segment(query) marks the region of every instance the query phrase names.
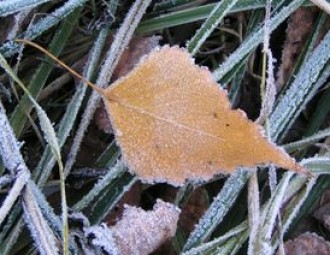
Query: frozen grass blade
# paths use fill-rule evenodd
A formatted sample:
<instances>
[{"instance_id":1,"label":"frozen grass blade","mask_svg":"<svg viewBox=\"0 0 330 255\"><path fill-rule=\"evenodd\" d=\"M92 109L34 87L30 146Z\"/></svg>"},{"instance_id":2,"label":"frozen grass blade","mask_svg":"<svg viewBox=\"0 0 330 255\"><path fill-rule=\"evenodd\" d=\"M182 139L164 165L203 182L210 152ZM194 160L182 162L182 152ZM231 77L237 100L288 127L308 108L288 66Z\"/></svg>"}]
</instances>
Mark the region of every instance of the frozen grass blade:
<instances>
[{"instance_id":1,"label":"frozen grass blade","mask_svg":"<svg viewBox=\"0 0 330 255\"><path fill-rule=\"evenodd\" d=\"M292 152L297 150L301 150L308 146L313 144L320 140L330 136L330 128L328 128L323 130L322 130L311 136L307 137L295 142L290 143L283 145L283 148L288 152Z\"/></svg>"},{"instance_id":2,"label":"frozen grass blade","mask_svg":"<svg viewBox=\"0 0 330 255\"><path fill-rule=\"evenodd\" d=\"M16 180L14 184L7 195L0 208L0 225L1 225L6 217L10 212L14 204L17 199L22 193L22 191L30 177L30 173L24 169L21 170L17 169L17 174Z\"/></svg>"},{"instance_id":3,"label":"frozen grass blade","mask_svg":"<svg viewBox=\"0 0 330 255\"><path fill-rule=\"evenodd\" d=\"M0 133L0 154L2 161L4 165L11 173L11 174L16 180L14 184L7 195L0 208L0 226L11 210L15 202L20 195L25 185L30 177L30 173L27 168L19 151L19 146L17 142L12 129L6 116L5 109L0 101L0 125L2 129Z\"/></svg>"},{"instance_id":4,"label":"frozen grass blade","mask_svg":"<svg viewBox=\"0 0 330 255\"><path fill-rule=\"evenodd\" d=\"M255 244L257 241L258 235L258 231L260 224L260 200L259 185L258 180L257 169L254 169L248 182L248 219L250 234L249 238L248 255L250 255L257 254L255 248Z\"/></svg>"},{"instance_id":5,"label":"frozen grass blade","mask_svg":"<svg viewBox=\"0 0 330 255\"><path fill-rule=\"evenodd\" d=\"M328 157L315 157L311 158L303 159L301 163L309 169L312 173L317 174L330 174L330 158Z\"/></svg>"},{"instance_id":6,"label":"frozen grass blade","mask_svg":"<svg viewBox=\"0 0 330 255\"><path fill-rule=\"evenodd\" d=\"M176 11L166 14L161 15L142 21L139 26L137 30L138 33L146 33L162 29L180 25L187 24L198 21L206 19L210 14L216 5L216 3L206 5L184 9L185 10ZM265 8L265 0L239 0L228 13L233 13L245 11L248 11ZM284 1L282 0L273 0L272 2L275 7ZM308 1L303 4L305 6L309 6L311 5Z\"/></svg>"},{"instance_id":7,"label":"frozen grass blade","mask_svg":"<svg viewBox=\"0 0 330 255\"><path fill-rule=\"evenodd\" d=\"M93 190L90 190L88 194L83 197L79 202L72 207L73 210L77 212L81 211L89 205L96 197L100 195L100 194L109 184L109 183L115 179L125 171L126 169L123 163L122 162L118 162L115 166L108 170L108 173L96 183L92 189Z\"/></svg>"},{"instance_id":8,"label":"frozen grass blade","mask_svg":"<svg viewBox=\"0 0 330 255\"><path fill-rule=\"evenodd\" d=\"M28 31L25 32L19 37L28 40L32 40L34 39L50 28L58 24L61 20L66 18L68 16L78 8L82 6L87 0L68 0L66 3L57 9L52 13L48 15L30 27ZM10 57L17 53L20 48L20 44L10 41L3 44L0 48L0 53L6 57ZM66 24L67 28L71 27Z\"/></svg>"},{"instance_id":9,"label":"frozen grass blade","mask_svg":"<svg viewBox=\"0 0 330 255\"><path fill-rule=\"evenodd\" d=\"M99 224L109 213L116 205L127 191L129 191L134 184L138 179L126 172L114 179L110 182L108 184L99 196L97 196L95 200L91 206L91 212L89 217L91 224Z\"/></svg>"},{"instance_id":10,"label":"frozen grass blade","mask_svg":"<svg viewBox=\"0 0 330 255\"><path fill-rule=\"evenodd\" d=\"M129 42L135 30L147 8L151 2L151 0L136 0L127 15L123 23L118 31L110 48L107 54L107 56L101 68L96 84L102 88L105 88L109 83L113 72L121 56ZM75 136L69 155L68 159L65 165L65 175L68 175L72 167L75 162L77 154L79 150L80 146L82 140L100 99L100 96L97 92L93 91L83 115L82 119Z\"/></svg>"},{"instance_id":11,"label":"frozen grass blade","mask_svg":"<svg viewBox=\"0 0 330 255\"><path fill-rule=\"evenodd\" d=\"M217 251L218 247L228 240L229 238L234 237L247 229L247 225L243 224L234 228L229 231L224 235L213 240L209 242L202 244L183 253L181 254L184 255L192 255L209 254L213 251Z\"/></svg>"},{"instance_id":12,"label":"frozen grass blade","mask_svg":"<svg viewBox=\"0 0 330 255\"><path fill-rule=\"evenodd\" d=\"M43 217L41 211L29 186L27 186L23 195L23 200L24 218L27 225L33 237L38 250L41 255L55 255L59 254L58 248L56 244L56 238L48 225L46 221Z\"/></svg>"},{"instance_id":13,"label":"frozen grass blade","mask_svg":"<svg viewBox=\"0 0 330 255\"><path fill-rule=\"evenodd\" d=\"M207 19L200 28L191 39L192 40L188 41L186 47L189 52L193 55L195 55L199 49L208 37L220 23L224 17L230 10L236 4L237 0L222 0L216 5L212 11Z\"/></svg>"},{"instance_id":14,"label":"frozen grass blade","mask_svg":"<svg viewBox=\"0 0 330 255\"><path fill-rule=\"evenodd\" d=\"M77 117L78 112L82 103L87 87L81 81L80 84L71 100L61 121L59 125L58 133L59 145L62 148L64 144L71 131ZM89 58L84 69L83 75L86 79L90 80L94 74L98 66L98 62L108 34L109 28L107 27L101 31L89 55ZM55 163L54 158L49 148L46 149L38 165L36 171L37 176L38 174L37 181L38 185L44 185L48 178Z\"/></svg>"},{"instance_id":15,"label":"frozen grass blade","mask_svg":"<svg viewBox=\"0 0 330 255\"><path fill-rule=\"evenodd\" d=\"M62 160L59 146L55 131L47 115L44 111L39 105L24 85L15 74L5 60L1 54L0 57L0 65L4 68L7 73L23 90L36 109L37 114L40 121L40 125L43 132L46 140L58 163L59 168L61 191L62 210L63 232L63 254L68 254L68 243L69 233L67 215L67 209L65 187L65 180L64 176Z\"/></svg>"},{"instance_id":16,"label":"frozen grass blade","mask_svg":"<svg viewBox=\"0 0 330 255\"><path fill-rule=\"evenodd\" d=\"M20 12L33 7L36 7L42 4L51 1L49 0L4 0L0 2L0 17L4 17L14 13L16 12Z\"/></svg>"},{"instance_id":17,"label":"frozen grass blade","mask_svg":"<svg viewBox=\"0 0 330 255\"><path fill-rule=\"evenodd\" d=\"M312 178L307 181L303 190L299 192L285 209L283 213L283 217L282 222L283 223L282 232L285 233L287 232L292 222L296 217L300 209L310 193L316 182L317 178ZM276 250L279 244L280 240L276 238L277 239L273 240L271 250L271 254L273 254Z\"/></svg>"},{"instance_id":18,"label":"frozen grass blade","mask_svg":"<svg viewBox=\"0 0 330 255\"><path fill-rule=\"evenodd\" d=\"M214 70L213 75L216 80L220 80L237 65L254 49L262 42L264 34L264 27L260 27L258 30L246 38L239 48L227 58L227 60L216 69ZM285 7L284 7L279 11L273 15L270 21L270 31L272 31L294 12L297 8L301 6L304 0L293 0Z\"/></svg>"},{"instance_id":19,"label":"frozen grass blade","mask_svg":"<svg viewBox=\"0 0 330 255\"><path fill-rule=\"evenodd\" d=\"M224 186L217 196L214 199L212 203L206 212L200 220L198 224L194 230L190 235L182 251L187 251L199 245L205 241L219 224L223 219L233 205L241 190L247 181L250 176L249 170L239 169L234 174L229 177Z\"/></svg>"},{"instance_id":20,"label":"frozen grass blade","mask_svg":"<svg viewBox=\"0 0 330 255\"><path fill-rule=\"evenodd\" d=\"M31 112L32 106L28 95L24 95L20 100L19 104L16 107L11 117L11 123L15 133L19 137L23 130L24 125L27 120L27 115ZM28 86L29 93L35 98L39 98L38 97L48 78L54 67L49 59L50 62L47 61L41 64L33 76ZM72 31L73 27L63 23L54 37L49 47L49 51L56 55L60 54L66 43ZM78 20L80 13L79 11L75 11L66 21L70 23L74 23Z\"/></svg>"},{"instance_id":21,"label":"frozen grass blade","mask_svg":"<svg viewBox=\"0 0 330 255\"><path fill-rule=\"evenodd\" d=\"M261 254L269 254L268 251L271 246L271 242L272 232L276 224L276 219L283 203L284 197L293 174L292 172L287 172L284 176L271 197L268 204L265 209L263 213L262 220L262 224L260 227L259 234L260 234L257 246L261 249L256 253Z\"/></svg>"},{"instance_id":22,"label":"frozen grass blade","mask_svg":"<svg viewBox=\"0 0 330 255\"><path fill-rule=\"evenodd\" d=\"M312 98L323 83L325 79L320 79L320 75L330 57L330 53L328 50L330 46L330 33L329 31L323 40L313 52L306 62L301 68L294 81L287 90L285 94L280 99L270 117L270 134L273 139L276 140L283 137L286 131L304 108L309 100ZM328 77L328 73L326 73L324 78Z\"/></svg>"}]
</instances>

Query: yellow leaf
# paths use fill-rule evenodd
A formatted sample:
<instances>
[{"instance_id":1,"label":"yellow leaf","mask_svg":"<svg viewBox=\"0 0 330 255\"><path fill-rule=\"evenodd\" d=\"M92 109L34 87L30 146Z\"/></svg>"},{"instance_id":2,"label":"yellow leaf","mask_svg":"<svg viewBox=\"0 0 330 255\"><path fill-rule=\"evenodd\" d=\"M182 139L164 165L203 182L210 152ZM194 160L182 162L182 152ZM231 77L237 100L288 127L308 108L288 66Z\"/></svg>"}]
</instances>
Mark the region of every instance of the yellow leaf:
<instances>
[{"instance_id":1,"label":"yellow leaf","mask_svg":"<svg viewBox=\"0 0 330 255\"><path fill-rule=\"evenodd\" d=\"M116 133L116 138L121 148L124 159L131 171L137 174L139 178L148 183L159 182L166 182L176 185L182 185L186 179L208 180L218 173L232 173L239 166L253 166L272 163L280 167L306 173L304 168L297 164L295 160L274 144L268 142L264 135L261 127L247 119L244 113L239 110L232 110L225 91L214 81L210 72L205 68L196 66L193 60L187 52L177 47L164 47L154 51L137 66L134 70L104 91L106 105Z\"/></svg>"},{"instance_id":2,"label":"yellow leaf","mask_svg":"<svg viewBox=\"0 0 330 255\"><path fill-rule=\"evenodd\" d=\"M132 172L136 173L139 178L147 183L166 182L175 185L182 185L187 179L204 180L210 180L216 173L231 174L238 166L251 167L259 165L271 164L300 173L311 176L309 172L300 165L283 150L267 140L263 133L262 127L248 120L243 112L239 110L232 110L226 92L215 81L207 68L196 66L193 60L186 51L177 47L165 47L155 50L127 75L105 90L98 87L91 83L37 44L24 40L16 40L35 47L49 56L103 96L125 161Z\"/></svg>"}]
</instances>

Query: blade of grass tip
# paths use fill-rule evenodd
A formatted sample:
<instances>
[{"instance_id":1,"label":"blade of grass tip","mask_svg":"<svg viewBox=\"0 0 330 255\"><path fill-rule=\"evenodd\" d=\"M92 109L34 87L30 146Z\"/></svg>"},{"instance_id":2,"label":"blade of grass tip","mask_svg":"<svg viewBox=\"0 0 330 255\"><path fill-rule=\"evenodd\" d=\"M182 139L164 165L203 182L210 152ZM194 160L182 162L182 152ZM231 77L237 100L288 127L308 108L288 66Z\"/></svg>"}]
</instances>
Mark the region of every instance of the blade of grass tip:
<instances>
[{"instance_id":1,"label":"blade of grass tip","mask_svg":"<svg viewBox=\"0 0 330 255\"><path fill-rule=\"evenodd\" d=\"M41 211L29 186L27 186L23 195L23 203L24 215L25 221L29 229L36 244L38 251L43 255L54 255L59 254L58 248L56 244L56 238L48 225L46 221L43 217Z\"/></svg>"},{"instance_id":2,"label":"blade of grass tip","mask_svg":"<svg viewBox=\"0 0 330 255\"><path fill-rule=\"evenodd\" d=\"M228 57L226 61L213 71L213 76L216 80L220 80L238 64L242 61L242 59L246 56L262 42L264 34L264 27L260 27L259 29L245 39L238 49ZM304 0L293 0L286 6L280 9L278 12L274 13L270 21L270 31L273 31L275 29L286 19L299 7L304 3Z\"/></svg>"},{"instance_id":3,"label":"blade of grass tip","mask_svg":"<svg viewBox=\"0 0 330 255\"><path fill-rule=\"evenodd\" d=\"M69 232L68 225L67 208L65 188L65 181L63 168L60 149L56 135L55 131L47 115L44 111L39 105L24 85L15 74L6 62L2 55L0 55L1 65L11 77L23 90L30 100L34 106L36 110L40 123L41 128L44 134L44 136L52 151L58 163L59 169L60 180L61 192L62 218L63 224L63 254L68 254L68 242Z\"/></svg>"},{"instance_id":4,"label":"blade of grass tip","mask_svg":"<svg viewBox=\"0 0 330 255\"><path fill-rule=\"evenodd\" d=\"M44 3L51 1L52 0L38 0L40 1L32 0L5 0L0 2L0 17L5 17L14 13L23 11L27 9L29 9L33 7L36 7Z\"/></svg>"},{"instance_id":5,"label":"blade of grass tip","mask_svg":"<svg viewBox=\"0 0 330 255\"><path fill-rule=\"evenodd\" d=\"M189 53L190 52L194 56L208 37L217 27L220 23L224 17L230 10L236 4L237 0L222 0L216 5L205 22L203 24L201 27L189 41L187 42L186 47Z\"/></svg>"},{"instance_id":6,"label":"blade of grass tip","mask_svg":"<svg viewBox=\"0 0 330 255\"><path fill-rule=\"evenodd\" d=\"M24 126L27 119L26 115L28 115L32 109L32 105L27 95L24 95L21 99L18 105L15 109L11 117L11 123L13 127L15 133L18 137L21 135ZM48 78L51 72L55 67L49 59L47 61L41 64L35 73L28 87L29 91L34 98L38 97ZM54 37L50 45L49 50L51 52L55 55L59 55L66 43L73 29L73 26L69 26L64 22L59 29L57 34ZM80 10L76 10L67 20L67 22L75 24L80 16Z\"/></svg>"},{"instance_id":7,"label":"blade of grass tip","mask_svg":"<svg viewBox=\"0 0 330 255\"><path fill-rule=\"evenodd\" d=\"M182 251L187 251L194 247L198 246L206 240L222 220L229 210L233 205L242 189L245 185L247 181L250 176L249 170L243 169L238 169L234 174L229 177L224 186L217 196L214 199L214 200L193 231L190 235Z\"/></svg>"},{"instance_id":8,"label":"blade of grass tip","mask_svg":"<svg viewBox=\"0 0 330 255\"><path fill-rule=\"evenodd\" d=\"M64 19L68 16L73 12L84 5L87 0L68 0L66 3L51 13L47 15L39 21L34 25L30 26L29 30L23 33L18 37L23 38L28 40L32 40L34 39L50 28L57 25L60 21ZM13 41L9 41L4 43L0 48L0 53L7 57L11 57L15 54L19 52L20 48L19 44ZM69 27L66 22L67 29L70 29L71 25Z\"/></svg>"},{"instance_id":9,"label":"blade of grass tip","mask_svg":"<svg viewBox=\"0 0 330 255\"><path fill-rule=\"evenodd\" d=\"M113 72L121 56L128 44L134 32L147 8L151 2L151 0L137 0L133 4L125 18L123 23L119 29L109 50L108 50L106 58L101 68L96 84L102 88L105 88L109 83ZM93 91L91 96L88 102L84 112L82 118L75 136L73 142L67 161L65 165L65 176L68 175L72 167L75 162L77 154L79 150L80 146L82 140L100 99L100 95L94 91Z\"/></svg>"}]
</instances>

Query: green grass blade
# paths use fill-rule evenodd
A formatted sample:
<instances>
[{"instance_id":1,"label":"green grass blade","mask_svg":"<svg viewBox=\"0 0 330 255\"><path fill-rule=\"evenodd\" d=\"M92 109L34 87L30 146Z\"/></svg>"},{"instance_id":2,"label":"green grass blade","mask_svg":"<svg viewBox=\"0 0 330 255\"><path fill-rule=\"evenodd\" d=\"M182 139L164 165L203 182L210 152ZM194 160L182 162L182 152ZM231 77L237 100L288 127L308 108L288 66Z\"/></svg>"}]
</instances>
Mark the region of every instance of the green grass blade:
<instances>
[{"instance_id":1,"label":"green grass blade","mask_svg":"<svg viewBox=\"0 0 330 255\"><path fill-rule=\"evenodd\" d=\"M71 15L61 26L58 32L53 39L50 45L49 50L54 55L58 56L64 47L71 33L73 28L72 26L68 26L66 22L73 23L77 22L80 15L80 9ZM30 112L32 108L32 105L29 99L28 95L24 95L15 109L11 117L11 124L16 135L18 137L20 136L27 120L27 116ZM40 92L44 86L51 72L55 66L51 60L47 58L47 61L41 64L32 79L27 89L28 89L33 98L37 98Z\"/></svg>"},{"instance_id":2,"label":"green grass blade","mask_svg":"<svg viewBox=\"0 0 330 255\"><path fill-rule=\"evenodd\" d=\"M237 0L223 0L217 4L201 27L189 41L187 42L186 47L188 51L189 52L193 55L195 55L201 46L209 36L220 23L225 16L232 8L235 4L236 4Z\"/></svg>"},{"instance_id":3,"label":"green grass blade","mask_svg":"<svg viewBox=\"0 0 330 255\"><path fill-rule=\"evenodd\" d=\"M330 32L328 32L322 42L321 42L301 68L294 81L279 100L270 116L270 134L273 140L278 140L284 137L286 132L293 122L305 107L306 105L315 94L319 88L323 85L326 79L329 75L330 65L325 70L324 68L330 57L330 53L328 50L330 46ZM325 71L323 76L321 71Z\"/></svg>"},{"instance_id":4,"label":"green grass blade","mask_svg":"<svg viewBox=\"0 0 330 255\"><path fill-rule=\"evenodd\" d=\"M253 50L263 41L264 35L264 28L262 25L258 30L253 33L247 38L244 41L238 49L228 57L226 61L220 65L217 69L214 70L213 75L216 80L220 80L238 64ZM299 7L303 4L304 0L292 0L290 4L284 7L279 11L274 14L271 18L270 23L270 32L276 28L287 18Z\"/></svg>"},{"instance_id":5,"label":"green grass blade","mask_svg":"<svg viewBox=\"0 0 330 255\"><path fill-rule=\"evenodd\" d=\"M205 241L219 224L232 206L233 206L238 196L248 179L251 174L247 171L242 169L237 171L229 177L224 186L212 203L206 212L200 220L198 224L194 230L190 235L182 251L187 251L199 245Z\"/></svg>"}]
</instances>

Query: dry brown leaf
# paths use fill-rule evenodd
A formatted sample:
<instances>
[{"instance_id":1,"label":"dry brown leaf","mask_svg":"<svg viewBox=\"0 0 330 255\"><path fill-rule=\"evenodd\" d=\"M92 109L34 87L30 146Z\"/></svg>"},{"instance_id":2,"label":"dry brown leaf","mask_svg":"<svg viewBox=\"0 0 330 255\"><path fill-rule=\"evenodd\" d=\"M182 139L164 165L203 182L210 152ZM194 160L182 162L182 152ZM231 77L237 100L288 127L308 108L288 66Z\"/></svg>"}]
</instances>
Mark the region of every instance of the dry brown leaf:
<instances>
[{"instance_id":1,"label":"dry brown leaf","mask_svg":"<svg viewBox=\"0 0 330 255\"><path fill-rule=\"evenodd\" d=\"M286 40L284 44L282 53L281 62L277 76L277 82L278 90L281 90L287 81L290 76L299 55L307 39L310 34L318 12L317 8L309 8L299 7L290 17L288 23L288 27L286 33Z\"/></svg>"},{"instance_id":2,"label":"dry brown leaf","mask_svg":"<svg viewBox=\"0 0 330 255\"><path fill-rule=\"evenodd\" d=\"M270 142L264 137L261 127L248 120L243 112L238 110L232 110L225 91L215 82L207 68L202 68L195 65L193 60L187 52L177 47L164 47L154 51L131 72L125 77L119 80L105 91L105 100L116 134L117 140L122 150L123 156L130 169L137 174L139 178L148 183L159 182L166 182L176 185L182 185L186 179L207 180L219 173L232 173L238 166L245 166L249 167L262 164L274 163L278 166L298 172L304 172L303 168L297 164L290 156Z\"/></svg>"}]
</instances>

